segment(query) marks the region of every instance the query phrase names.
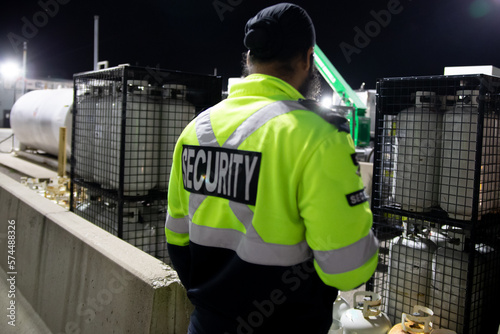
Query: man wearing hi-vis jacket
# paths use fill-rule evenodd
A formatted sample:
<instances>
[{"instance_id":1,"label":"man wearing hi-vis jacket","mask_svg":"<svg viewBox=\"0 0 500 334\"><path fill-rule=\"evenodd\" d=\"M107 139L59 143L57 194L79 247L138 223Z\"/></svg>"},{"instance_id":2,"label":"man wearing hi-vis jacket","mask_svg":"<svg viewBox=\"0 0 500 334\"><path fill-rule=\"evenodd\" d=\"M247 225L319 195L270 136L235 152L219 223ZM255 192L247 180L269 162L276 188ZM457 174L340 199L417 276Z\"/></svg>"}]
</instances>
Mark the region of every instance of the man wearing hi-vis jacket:
<instances>
[{"instance_id":1,"label":"man wearing hi-vis jacket","mask_svg":"<svg viewBox=\"0 0 500 334\"><path fill-rule=\"evenodd\" d=\"M317 79L312 58L315 42L314 26L308 14L300 7L285 2L262 10L246 24L244 44L248 48L246 80L232 86L227 99L202 113L187 126L177 142L169 185L166 230L169 255L195 309L191 317L189 333L231 334L240 333L327 333L332 321L332 306L339 290L350 290L366 282L374 272L378 258L378 243L371 230L372 216L358 171L354 148L347 121L342 117L322 117L325 113L318 105L304 98Z\"/></svg>"}]
</instances>

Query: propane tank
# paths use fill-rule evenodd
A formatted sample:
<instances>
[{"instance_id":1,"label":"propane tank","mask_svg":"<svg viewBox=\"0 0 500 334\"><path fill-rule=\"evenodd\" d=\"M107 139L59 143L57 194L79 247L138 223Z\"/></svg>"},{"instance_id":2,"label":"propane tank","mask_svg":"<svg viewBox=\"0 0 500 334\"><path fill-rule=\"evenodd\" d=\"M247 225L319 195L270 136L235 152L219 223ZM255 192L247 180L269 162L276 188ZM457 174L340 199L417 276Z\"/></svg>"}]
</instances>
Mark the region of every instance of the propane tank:
<instances>
[{"instance_id":1,"label":"propane tank","mask_svg":"<svg viewBox=\"0 0 500 334\"><path fill-rule=\"evenodd\" d=\"M94 175L96 182L100 183L102 188L109 189L119 189L120 167L120 154L122 150L122 139L124 140L124 158L123 163L124 181L123 190L125 195L130 196L144 195L157 184L157 171L154 167L154 143L157 138L158 123L159 119L155 119L159 109L157 101L151 97L147 81L129 80L126 87L110 96L104 96L101 102L96 107L96 137L95 158L96 167ZM123 94L126 94L126 125L125 134L122 138L122 114Z\"/></svg>"},{"instance_id":2,"label":"propane tank","mask_svg":"<svg viewBox=\"0 0 500 334\"><path fill-rule=\"evenodd\" d=\"M341 318L342 327L344 328L344 334L385 334L391 329L392 325L388 317L380 311L381 301L381 296L375 292L363 291L358 291L354 293L353 302L354 307L344 312ZM363 297L363 300L358 302L359 297Z\"/></svg>"},{"instance_id":3,"label":"propane tank","mask_svg":"<svg viewBox=\"0 0 500 334\"><path fill-rule=\"evenodd\" d=\"M443 120L443 137L440 179L440 207L446 211L451 218L464 220L471 219L473 202L474 176L476 169L476 152L479 108L479 90L461 90L457 92L455 108L445 112ZM498 209L500 204L497 195L500 190L500 180L496 180L500 161L498 161L500 141L498 130L498 115L485 111L483 124L484 134L482 146L483 150L481 163L478 220L482 214L494 209Z\"/></svg>"},{"instance_id":4,"label":"propane tank","mask_svg":"<svg viewBox=\"0 0 500 334\"><path fill-rule=\"evenodd\" d=\"M102 111L96 111L100 108L103 108L103 100L104 96L111 96L112 88L111 82L107 85L101 81L97 82L93 82L88 86L83 88L84 93L77 97L77 105L75 117L75 140L74 144L75 150L74 154L75 172L78 178L82 178L86 182L94 182L96 159L102 160L103 156L95 157L95 150L96 144L102 149L102 145L106 145L102 142L103 128L100 123L102 120ZM97 122L100 126L95 126Z\"/></svg>"},{"instance_id":5,"label":"propane tank","mask_svg":"<svg viewBox=\"0 0 500 334\"><path fill-rule=\"evenodd\" d=\"M110 185L112 189L118 189L120 185L119 181L120 169L120 151L121 139L125 140L124 159L124 180L123 190L125 195L145 195L151 189L157 185L158 179L158 171L156 165L156 153L154 145L157 138L159 127L159 113L161 109L161 99L154 93L156 88L148 87L147 81L130 80L128 84L126 96L127 103L125 135L122 139L122 109L121 105L123 98L119 93L113 104L110 132L112 136L111 143Z\"/></svg>"},{"instance_id":6,"label":"propane tank","mask_svg":"<svg viewBox=\"0 0 500 334\"><path fill-rule=\"evenodd\" d=\"M332 325L329 330L328 334L343 334L344 332L341 322L339 320L333 319L332 324Z\"/></svg>"},{"instance_id":7,"label":"propane tank","mask_svg":"<svg viewBox=\"0 0 500 334\"><path fill-rule=\"evenodd\" d=\"M11 115L11 127L16 138L22 145L38 149L53 155L58 155L59 147L59 131L60 127L66 127L67 135L67 142L66 149L68 157L71 155L71 142L72 120L71 112L73 105L73 89L58 89L54 90L36 90L26 93L18 99L12 108Z\"/></svg>"},{"instance_id":8,"label":"propane tank","mask_svg":"<svg viewBox=\"0 0 500 334\"><path fill-rule=\"evenodd\" d=\"M186 86L171 84L162 87L150 86L147 81L135 80L129 80L125 91L118 92L111 97L111 104L109 101L103 107L97 106L96 114L95 159L96 167L94 173L95 181L106 189L119 189L120 163L120 154L122 147L122 138L124 142L124 180L123 191L126 196L138 196L145 195L150 189L155 188L166 191L172 160L173 151L178 137L184 128L195 115L195 108L185 100L186 94ZM126 94L126 134L122 137L122 114L123 94Z\"/></svg>"},{"instance_id":9,"label":"propane tank","mask_svg":"<svg viewBox=\"0 0 500 334\"><path fill-rule=\"evenodd\" d=\"M195 107L186 100L187 87L185 85L173 84L162 85L163 90L162 117L158 144L156 150L159 154L160 168L159 167L158 189L166 191L168 188L168 182L172 165L174 148L178 138L183 130L196 115Z\"/></svg>"},{"instance_id":10,"label":"propane tank","mask_svg":"<svg viewBox=\"0 0 500 334\"><path fill-rule=\"evenodd\" d=\"M465 251L465 243L466 237L464 232L461 228L446 227L448 239L447 246L439 248L433 257L432 264L432 291L429 304L433 309L435 313L434 323L438 327L444 327L461 333L464 329L464 321L466 294L468 275L468 269L471 253ZM485 282L485 255L493 250L490 247L479 244L475 247L474 259L475 263L474 268L473 281L471 285L472 289L472 295L471 300L483 300L484 296L487 292L487 288L483 282ZM479 303L475 303L474 312L478 317L483 313L483 306Z\"/></svg>"},{"instance_id":11,"label":"propane tank","mask_svg":"<svg viewBox=\"0 0 500 334\"><path fill-rule=\"evenodd\" d=\"M112 127L112 123L121 122L121 114L118 120L113 120L113 117L117 117L118 110L121 110L121 102L118 106L114 101L114 95L122 95L116 90L104 90L103 87L95 87L93 97L88 103L89 107L94 109L94 148L89 151L93 153L93 178L95 182L100 184L102 189L108 189L112 188L110 183L111 163L119 166L119 160L113 159L112 153L119 145L119 137L116 136L116 127ZM116 153L113 154L116 158Z\"/></svg>"},{"instance_id":12,"label":"propane tank","mask_svg":"<svg viewBox=\"0 0 500 334\"><path fill-rule=\"evenodd\" d=\"M384 298L387 302L387 312L391 317L400 318L403 312L407 312L412 305L428 304L430 292L432 273L432 259L437 247L434 242L427 238L416 235L404 235L394 238L391 242L389 252L388 277L386 285Z\"/></svg>"},{"instance_id":13,"label":"propane tank","mask_svg":"<svg viewBox=\"0 0 500 334\"><path fill-rule=\"evenodd\" d=\"M336 320L340 320L342 316L347 310L351 308L349 304L346 300L346 299L339 295L338 296L333 305L333 307L332 318Z\"/></svg>"},{"instance_id":14,"label":"propane tank","mask_svg":"<svg viewBox=\"0 0 500 334\"><path fill-rule=\"evenodd\" d=\"M413 313L411 314L403 313L401 323L397 324L390 330L389 334L398 334L419 333L423 333L427 334L434 333L432 326L432 321L433 311L426 307L420 305L416 305L413 309Z\"/></svg>"},{"instance_id":15,"label":"propane tank","mask_svg":"<svg viewBox=\"0 0 500 334\"><path fill-rule=\"evenodd\" d=\"M400 203L403 210L418 212L425 212L438 205L439 183L439 152L441 136L442 116L436 109L436 96L435 92L416 91L416 97L415 106L401 111L396 118L397 162L395 195L396 202Z\"/></svg>"}]
</instances>

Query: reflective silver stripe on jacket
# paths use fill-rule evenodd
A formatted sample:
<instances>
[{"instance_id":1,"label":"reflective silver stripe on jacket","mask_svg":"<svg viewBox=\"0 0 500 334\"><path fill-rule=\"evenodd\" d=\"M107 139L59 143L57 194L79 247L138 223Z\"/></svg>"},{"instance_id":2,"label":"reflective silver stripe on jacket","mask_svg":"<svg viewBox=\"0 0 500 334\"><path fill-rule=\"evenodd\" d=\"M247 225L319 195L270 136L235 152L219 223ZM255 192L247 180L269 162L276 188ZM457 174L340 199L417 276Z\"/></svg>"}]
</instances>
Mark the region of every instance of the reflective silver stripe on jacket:
<instances>
[{"instance_id":1,"label":"reflective silver stripe on jacket","mask_svg":"<svg viewBox=\"0 0 500 334\"><path fill-rule=\"evenodd\" d=\"M166 228L176 233L183 234L189 233L189 216L187 216L180 218L175 218L171 217L167 212L166 224Z\"/></svg>"},{"instance_id":2,"label":"reflective silver stripe on jacket","mask_svg":"<svg viewBox=\"0 0 500 334\"><path fill-rule=\"evenodd\" d=\"M375 255L378 249L378 241L371 229L369 234L355 243L342 248L329 251L314 251L314 257L323 271L327 274L338 274L357 269L365 263L372 257ZM349 258L349 262L345 260Z\"/></svg>"}]
</instances>

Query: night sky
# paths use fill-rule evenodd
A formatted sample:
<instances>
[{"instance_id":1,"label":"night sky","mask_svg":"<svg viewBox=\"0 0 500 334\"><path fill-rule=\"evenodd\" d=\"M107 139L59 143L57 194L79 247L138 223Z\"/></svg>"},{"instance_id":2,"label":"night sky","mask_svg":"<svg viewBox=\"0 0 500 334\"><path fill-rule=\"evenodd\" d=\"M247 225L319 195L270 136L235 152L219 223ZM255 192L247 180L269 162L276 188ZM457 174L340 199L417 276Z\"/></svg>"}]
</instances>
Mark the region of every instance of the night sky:
<instances>
[{"instance_id":1,"label":"night sky","mask_svg":"<svg viewBox=\"0 0 500 334\"><path fill-rule=\"evenodd\" d=\"M110 67L125 63L199 73L213 74L215 67L224 80L241 74L241 55L245 50L243 43L243 31L246 21L261 9L279 1L249 0L153 0L131 1L59 0L4 0L0 16L0 62L15 60L20 64L22 60L22 40L28 40L27 76L31 78L58 78L71 79L73 74L93 70L94 14L100 17L100 40L99 59L109 61ZM500 0L388 0L358 1L311 0L293 2L307 9L315 24L318 44L350 85L355 89L365 82L367 88L375 88L376 78L386 77L443 74L444 66L489 65L500 67Z\"/></svg>"}]
</instances>

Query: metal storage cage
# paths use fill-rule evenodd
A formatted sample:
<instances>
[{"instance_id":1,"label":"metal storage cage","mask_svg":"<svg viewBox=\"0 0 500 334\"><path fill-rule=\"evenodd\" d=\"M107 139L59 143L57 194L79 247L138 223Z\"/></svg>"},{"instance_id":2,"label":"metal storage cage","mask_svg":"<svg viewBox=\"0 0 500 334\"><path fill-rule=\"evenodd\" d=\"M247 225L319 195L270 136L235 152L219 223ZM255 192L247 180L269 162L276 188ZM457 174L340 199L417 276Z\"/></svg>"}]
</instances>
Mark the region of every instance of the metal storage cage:
<instances>
[{"instance_id":1,"label":"metal storage cage","mask_svg":"<svg viewBox=\"0 0 500 334\"><path fill-rule=\"evenodd\" d=\"M367 287L382 294L386 312L393 323L401 322L401 312L410 313L415 304L426 306L434 310L434 323L437 327L454 330L461 334L497 332L499 321L494 312L500 292L500 78L483 75L388 78L378 80L372 206L374 217L374 229L381 243L379 267Z\"/></svg>"},{"instance_id":2,"label":"metal storage cage","mask_svg":"<svg viewBox=\"0 0 500 334\"><path fill-rule=\"evenodd\" d=\"M175 143L182 130L198 113L220 101L222 92L222 82L220 77L141 67L121 66L115 68L83 73L74 75L75 94L74 99L71 168L71 210L104 229L167 263L169 259L166 250L164 227L166 213L168 181Z\"/></svg>"}]
</instances>

